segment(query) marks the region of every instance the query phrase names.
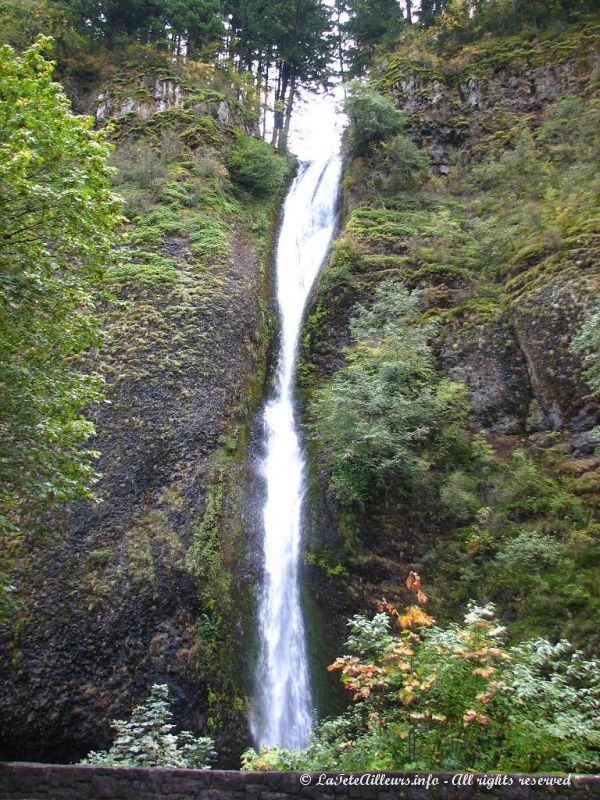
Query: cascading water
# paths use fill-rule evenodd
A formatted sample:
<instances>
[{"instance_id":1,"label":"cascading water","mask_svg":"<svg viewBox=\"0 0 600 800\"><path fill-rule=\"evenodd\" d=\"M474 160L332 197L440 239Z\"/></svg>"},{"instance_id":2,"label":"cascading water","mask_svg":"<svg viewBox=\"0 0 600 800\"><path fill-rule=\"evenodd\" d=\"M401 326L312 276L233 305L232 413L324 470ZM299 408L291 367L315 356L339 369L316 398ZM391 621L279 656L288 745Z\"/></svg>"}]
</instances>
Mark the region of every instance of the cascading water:
<instances>
[{"instance_id":1,"label":"cascading water","mask_svg":"<svg viewBox=\"0 0 600 800\"><path fill-rule=\"evenodd\" d=\"M304 460L296 429L293 394L299 333L307 297L326 255L334 232L341 166L340 157L335 155L303 164L287 195L276 255L277 292L281 326L281 336L275 396L267 405L264 414L266 453L262 466L266 485L266 498L263 515L263 538L264 576L258 611L260 650L256 678L257 688L251 722L257 745L275 745L288 748L301 747L307 743L312 724L312 700L299 583L299 561L301 554L301 523L304 488Z\"/></svg>"}]
</instances>

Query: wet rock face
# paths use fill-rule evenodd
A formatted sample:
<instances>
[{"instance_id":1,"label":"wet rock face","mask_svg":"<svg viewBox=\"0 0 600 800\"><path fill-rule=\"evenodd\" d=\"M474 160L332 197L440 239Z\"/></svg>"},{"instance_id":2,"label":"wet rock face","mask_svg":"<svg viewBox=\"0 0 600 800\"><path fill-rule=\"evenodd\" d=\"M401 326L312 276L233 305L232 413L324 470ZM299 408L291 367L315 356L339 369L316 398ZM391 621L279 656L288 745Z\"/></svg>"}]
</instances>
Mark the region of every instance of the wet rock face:
<instances>
[{"instance_id":1,"label":"wet rock face","mask_svg":"<svg viewBox=\"0 0 600 800\"><path fill-rule=\"evenodd\" d=\"M524 432L530 399L530 387L526 359L512 333L508 321L494 322L475 325L466 329L454 326L448 331L440 355L440 365L452 379L466 384L469 389L473 414L483 427L496 434L519 434Z\"/></svg>"},{"instance_id":2,"label":"wet rock face","mask_svg":"<svg viewBox=\"0 0 600 800\"><path fill-rule=\"evenodd\" d=\"M430 112L447 116L459 116L482 110L507 108L522 111L538 110L561 95L569 92L580 93L589 79L597 54L590 53L590 57L583 62L581 53L561 63L547 63L534 66L521 62L502 64L493 69L486 69L484 74L480 74L478 69L466 67L459 76L427 73L422 74L411 72L410 63L406 67L406 73L397 81L390 84L390 92L396 96L398 104L411 115Z\"/></svg>"},{"instance_id":3,"label":"wet rock face","mask_svg":"<svg viewBox=\"0 0 600 800\"><path fill-rule=\"evenodd\" d=\"M110 719L128 717L134 704L144 700L153 682L168 683L178 725L196 730L206 730L208 702L206 681L199 672L197 618L203 610L199 598L204 586L186 568L185 555L194 532L203 518L215 451L220 447L219 437L236 425L236 404L255 365L251 344L258 326L259 274L257 257L247 244L223 275L223 295L199 306L182 330L173 329L181 355L175 380L169 373L165 354L157 350L142 379L126 378L108 392L111 404L103 407L96 417L98 436L93 445L101 451L99 505L81 504L71 510L68 520L55 520L61 536L27 542L15 580L24 596L18 629L0 637L0 753L3 758L70 762L111 742ZM222 732L221 763L237 766L237 751L248 741L242 713ZM146 355L140 347L130 350L123 368L139 365ZM157 297L151 306L167 321L171 313L167 304ZM112 342L116 357L122 342Z\"/></svg>"},{"instance_id":4,"label":"wet rock face","mask_svg":"<svg viewBox=\"0 0 600 800\"><path fill-rule=\"evenodd\" d=\"M524 297L515 301L499 320L451 325L447 329L440 355L440 366L455 380L464 381L468 387L474 416L484 429L494 434L517 435L551 430L577 432L588 430L598 423L599 411L597 401L589 397L589 390L583 378L580 358L571 350L570 343L579 329L597 288L583 285L581 280L570 282L560 278L544 284Z\"/></svg>"},{"instance_id":5,"label":"wet rock face","mask_svg":"<svg viewBox=\"0 0 600 800\"><path fill-rule=\"evenodd\" d=\"M564 430L580 431L594 426L598 415L597 403L589 398L589 390L582 376L580 359L570 350L570 342L580 326L586 310L590 307L594 291L591 287L587 291L580 281L571 282L559 279L544 284L517 304L512 315L512 323L515 337L526 360L531 388L531 396L539 408L538 428L549 430Z\"/></svg>"},{"instance_id":6,"label":"wet rock face","mask_svg":"<svg viewBox=\"0 0 600 800\"><path fill-rule=\"evenodd\" d=\"M494 123L488 120L499 113L522 114L542 112L545 106L566 93L580 94L593 77L600 55L593 30L588 40L585 36L577 46L567 40L564 50L547 51L544 45L530 45L526 55L507 52L497 53L493 50L468 64L448 62L441 65L427 66L407 60L381 66L381 80L385 90L395 99L397 106L409 114L409 129L419 144L428 150L434 172L446 176L458 149L466 144L471 153L461 153L464 158L476 157L477 144L487 136Z\"/></svg>"},{"instance_id":7,"label":"wet rock face","mask_svg":"<svg viewBox=\"0 0 600 800\"><path fill-rule=\"evenodd\" d=\"M222 765L239 767L239 753L249 741L242 702L232 710L229 697L209 695L209 681L220 669L210 648L231 648L225 660L242 694L240 675L249 672L240 629L233 638L220 639L203 596L209 577L190 568L185 556L206 515L217 474L214 462L219 454L244 450L237 437L251 412L250 385L264 365L260 339L265 288L260 254L241 217L228 223L229 250L204 269L197 268L184 237L168 236L161 251L173 258L179 280L173 284L128 284L115 290L122 304L107 308L107 341L93 365L108 377L108 401L93 411L97 434L92 446L100 451L98 503L80 503L62 517L47 521L53 535L40 535L22 543L13 578L20 599L13 618L0 635L0 758L72 762L111 743L110 719L129 717L133 706L145 699L153 682L168 683L177 725L206 733L208 716L220 714L221 740L218 745ZM233 491L225 495L211 519L216 531L224 519L220 555L224 573L235 574L243 553L236 522L238 499ZM130 109L140 115L182 103L182 93L175 83L153 79L155 106L135 105ZM234 604L245 591L244 579L239 577L230 593ZM105 97L105 114L124 110ZM223 101L220 115L228 115Z\"/></svg>"},{"instance_id":8,"label":"wet rock face","mask_svg":"<svg viewBox=\"0 0 600 800\"><path fill-rule=\"evenodd\" d=\"M192 111L197 117L207 116L213 118L222 127L236 125L250 133L256 132L256 126L248 114L244 114L241 107L243 100L239 102L209 86L204 91L190 85L176 77L155 72L124 70L101 86L83 91L67 79L66 83L77 109L92 115L100 125L111 119L134 115L145 121L158 112Z\"/></svg>"}]
</instances>

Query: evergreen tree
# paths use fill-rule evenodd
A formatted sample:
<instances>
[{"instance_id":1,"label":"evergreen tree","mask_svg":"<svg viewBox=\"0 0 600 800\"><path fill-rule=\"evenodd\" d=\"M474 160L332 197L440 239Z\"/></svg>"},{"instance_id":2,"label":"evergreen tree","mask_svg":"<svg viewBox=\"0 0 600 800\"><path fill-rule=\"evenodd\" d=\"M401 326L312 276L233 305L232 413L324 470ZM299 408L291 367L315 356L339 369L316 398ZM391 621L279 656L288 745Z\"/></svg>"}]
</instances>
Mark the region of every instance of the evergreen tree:
<instances>
[{"instance_id":1,"label":"evergreen tree","mask_svg":"<svg viewBox=\"0 0 600 800\"><path fill-rule=\"evenodd\" d=\"M419 17L422 25L427 26L434 24L436 20L445 10L449 4L450 0L421 0Z\"/></svg>"},{"instance_id":2,"label":"evergreen tree","mask_svg":"<svg viewBox=\"0 0 600 800\"><path fill-rule=\"evenodd\" d=\"M135 707L129 721L113 720L112 726L116 734L116 739L108 751L92 751L82 763L95 765L118 766L163 767L195 769L210 769L210 761L215 757L214 742L210 737L195 737L190 731L183 731L179 734L173 733L175 726L172 722L173 715L169 707L169 690L166 684L153 684L149 698L142 704Z\"/></svg>"},{"instance_id":3,"label":"evergreen tree","mask_svg":"<svg viewBox=\"0 0 600 800\"><path fill-rule=\"evenodd\" d=\"M378 45L392 47L395 39L401 30L404 20L401 8L396 0L349 0L348 7L351 17L344 27L354 43L349 52L352 75L357 76L363 74L370 62Z\"/></svg>"},{"instance_id":4,"label":"evergreen tree","mask_svg":"<svg viewBox=\"0 0 600 800\"><path fill-rule=\"evenodd\" d=\"M205 55L212 55L218 50L225 31L221 14L221 8L219 0L168 0L164 5L164 17L172 36L173 47L176 55L180 55L184 44L188 56Z\"/></svg>"},{"instance_id":5,"label":"evergreen tree","mask_svg":"<svg viewBox=\"0 0 600 800\"><path fill-rule=\"evenodd\" d=\"M333 42L329 35L332 25L332 10L321 0L273 0L269 3L264 0L227 0L225 10L228 17L229 31L228 53L237 63L240 70L254 67L263 88L272 82L274 86L274 126L272 143L282 149L286 147L294 101L300 86L313 87L327 80Z\"/></svg>"}]
</instances>

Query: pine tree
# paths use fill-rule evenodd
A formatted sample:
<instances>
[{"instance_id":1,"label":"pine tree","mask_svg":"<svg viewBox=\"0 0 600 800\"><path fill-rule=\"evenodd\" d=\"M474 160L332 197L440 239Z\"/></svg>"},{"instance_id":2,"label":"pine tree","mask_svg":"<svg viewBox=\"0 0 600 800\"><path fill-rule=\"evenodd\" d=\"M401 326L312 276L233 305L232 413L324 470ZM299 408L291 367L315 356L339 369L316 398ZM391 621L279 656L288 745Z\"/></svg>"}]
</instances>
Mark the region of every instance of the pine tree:
<instances>
[{"instance_id":1,"label":"pine tree","mask_svg":"<svg viewBox=\"0 0 600 800\"><path fill-rule=\"evenodd\" d=\"M144 703L134 708L130 720L113 720L112 726L116 733L115 741L108 751L92 751L82 763L97 765L120 766L162 767L210 769L210 761L215 757L214 742L210 737L196 737L187 730L177 734L172 732L175 727L172 721L173 715L168 705L169 690L166 684L153 684L149 698Z\"/></svg>"}]
</instances>

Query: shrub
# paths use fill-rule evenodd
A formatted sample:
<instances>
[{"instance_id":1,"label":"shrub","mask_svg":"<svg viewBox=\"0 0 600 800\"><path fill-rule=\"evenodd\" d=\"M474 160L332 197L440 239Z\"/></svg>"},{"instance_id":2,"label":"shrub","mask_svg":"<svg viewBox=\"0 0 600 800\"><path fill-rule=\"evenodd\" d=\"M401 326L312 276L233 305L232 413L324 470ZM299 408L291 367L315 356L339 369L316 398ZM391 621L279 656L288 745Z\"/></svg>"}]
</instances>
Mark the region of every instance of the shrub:
<instances>
[{"instance_id":1,"label":"shrub","mask_svg":"<svg viewBox=\"0 0 600 800\"><path fill-rule=\"evenodd\" d=\"M155 189L167 173L167 169L159 154L149 141L144 141L133 143L126 143L118 148L113 155L112 161L118 172L115 181L117 186L123 183L131 183L143 189Z\"/></svg>"},{"instance_id":2,"label":"shrub","mask_svg":"<svg viewBox=\"0 0 600 800\"><path fill-rule=\"evenodd\" d=\"M429 163L426 153L404 134L399 133L391 141L382 143L378 157L374 166L375 173L378 177L379 188L386 193L393 194L404 191L413 190L420 185L425 184L429 177Z\"/></svg>"},{"instance_id":3,"label":"shrub","mask_svg":"<svg viewBox=\"0 0 600 800\"><path fill-rule=\"evenodd\" d=\"M281 188L287 173L287 164L285 159L277 154L265 141L240 132L237 137L234 145L228 155L227 166L234 182L251 193L262 197L275 195Z\"/></svg>"},{"instance_id":4,"label":"shrub","mask_svg":"<svg viewBox=\"0 0 600 800\"><path fill-rule=\"evenodd\" d=\"M520 531L516 537L509 540L504 543L496 556L496 564L511 574L523 577L549 566L558 564L564 556L564 546L552 536L536 531Z\"/></svg>"},{"instance_id":5,"label":"shrub","mask_svg":"<svg viewBox=\"0 0 600 800\"><path fill-rule=\"evenodd\" d=\"M185 768L210 769L209 763L215 757L214 742L210 737L196 737L188 731L183 731L177 734L171 733L175 726L171 723L172 715L168 703L169 690L165 684L154 684L146 701L135 708L129 721L113 720L112 726L117 735L113 744L109 750L90 753L81 763L97 765L114 766L166 767Z\"/></svg>"},{"instance_id":6,"label":"shrub","mask_svg":"<svg viewBox=\"0 0 600 800\"><path fill-rule=\"evenodd\" d=\"M350 133L352 150L354 155L366 155L375 143L389 139L400 132L403 122L403 117L390 100L376 92L372 88L357 83L353 85L351 94L347 99L344 107L350 121Z\"/></svg>"},{"instance_id":7,"label":"shrub","mask_svg":"<svg viewBox=\"0 0 600 800\"><path fill-rule=\"evenodd\" d=\"M586 378L594 394L600 394L600 359L598 356L600 352L600 295L596 299L595 310L588 316L576 337L574 337L572 344L572 349L583 356Z\"/></svg>"},{"instance_id":8,"label":"shrub","mask_svg":"<svg viewBox=\"0 0 600 800\"><path fill-rule=\"evenodd\" d=\"M383 769L455 769L541 771L593 771L600 763L600 721L596 712L600 698L600 664L587 660L564 640L554 644L538 638L507 649L503 642L504 628L495 622L493 606L470 605L463 623L438 628L422 606L427 602L417 574L411 573L406 585L416 593L416 604L401 611L383 601L372 620L360 614L349 620L350 635L346 643L349 653L336 660L328 669L341 671L343 685L352 692L353 704L344 715L320 723L305 751L248 751L243 758L243 769L333 769L345 771Z\"/></svg>"},{"instance_id":9,"label":"shrub","mask_svg":"<svg viewBox=\"0 0 600 800\"><path fill-rule=\"evenodd\" d=\"M419 323L418 295L409 293L402 284L388 280L379 286L371 309L361 308L350 326L355 345L346 352L348 365L334 375L331 381L316 391L309 407L309 434L319 444L331 477L332 489L342 503L348 505L364 500L373 493L391 484L401 485L408 491L425 476L433 465L461 457L459 451L468 446L461 423L468 411L463 386L444 379L435 370L428 338L433 332L433 325Z\"/></svg>"}]
</instances>

